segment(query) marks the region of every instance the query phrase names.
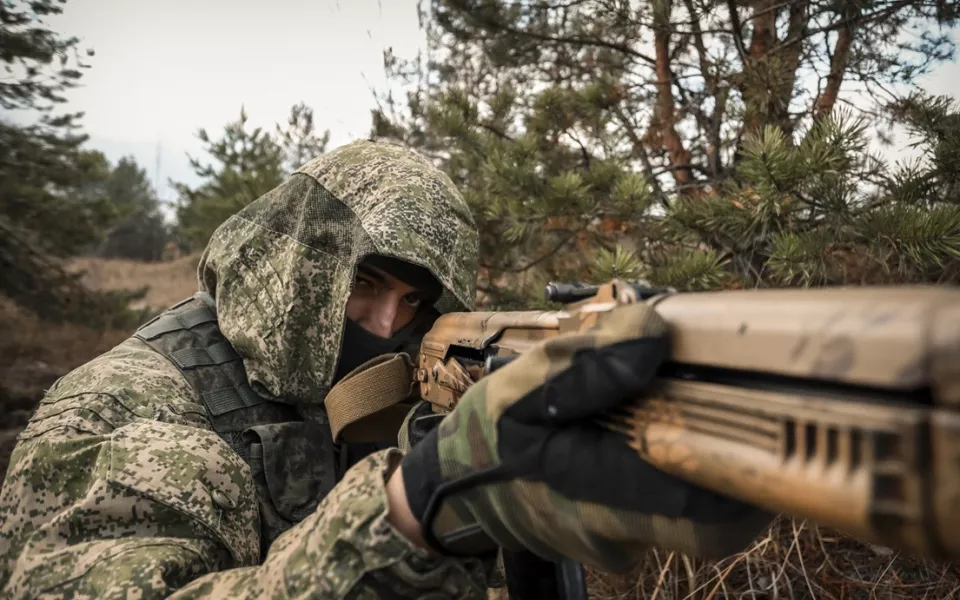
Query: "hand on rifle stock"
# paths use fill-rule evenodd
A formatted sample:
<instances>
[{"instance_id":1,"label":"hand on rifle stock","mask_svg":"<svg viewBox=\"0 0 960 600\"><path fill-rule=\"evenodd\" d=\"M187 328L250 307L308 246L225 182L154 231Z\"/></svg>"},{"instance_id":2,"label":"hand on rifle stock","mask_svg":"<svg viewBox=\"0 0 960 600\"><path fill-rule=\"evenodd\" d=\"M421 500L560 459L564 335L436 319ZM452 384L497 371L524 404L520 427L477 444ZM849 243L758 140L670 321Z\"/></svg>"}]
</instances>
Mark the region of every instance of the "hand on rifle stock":
<instances>
[{"instance_id":1,"label":"hand on rifle stock","mask_svg":"<svg viewBox=\"0 0 960 600\"><path fill-rule=\"evenodd\" d=\"M592 329L549 339L472 386L449 415L408 453L402 464L407 496L414 516L420 521L426 541L441 553L475 553L494 546L531 551L550 560L566 557L609 571L623 571L634 565L648 548L657 547L696 556L721 557L743 550L773 519L758 509L683 482L648 465L627 445L621 435L596 423L603 412L644 391L670 351L666 325L651 307L641 303L622 306L603 314Z\"/></svg>"}]
</instances>

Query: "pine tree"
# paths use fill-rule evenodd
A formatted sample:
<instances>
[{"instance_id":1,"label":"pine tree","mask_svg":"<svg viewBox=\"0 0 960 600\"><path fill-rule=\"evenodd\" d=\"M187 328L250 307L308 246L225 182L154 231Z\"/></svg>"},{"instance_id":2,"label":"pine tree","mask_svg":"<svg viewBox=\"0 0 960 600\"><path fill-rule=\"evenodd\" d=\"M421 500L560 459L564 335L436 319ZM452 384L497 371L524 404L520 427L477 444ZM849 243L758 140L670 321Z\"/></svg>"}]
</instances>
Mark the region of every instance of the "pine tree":
<instances>
[{"instance_id":1,"label":"pine tree","mask_svg":"<svg viewBox=\"0 0 960 600\"><path fill-rule=\"evenodd\" d=\"M678 242L700 243L727 261L713 272L745 286L815 286L849 284L958 283L960 275L960 204L956 203L954 162L960 149L953 125L960 116L952 99L918 96L897 103L893 108L910 127L923 154L918 161L889 166L867 152L866 122L844 114L823 118L794 145L778 130L770 129L745 141L744 158L738 170L738 180L725 185L717 196L676 199L666 221Z\"/></svg>"},{"instance_id":2,"label":"pine tree","mask_svg":"<svg viewBox=\"0 0 960 600\"><path fill-rule=\"evenodd\" d=\"M430 156L461 188L481 230L481 303L486 308L543 307L542 284L549 279L599 282L616 277L684 290L895 283L959 283L960 273L960 108L952 99L928 97L916 86L917 76L951 56L955 47L948 30L957 23L957 3L906 0L762 0L751 2L700 0L608 1L429 0L421 3L421 20L429 42L426 56L404 61L387 50L384 60L393 88L379 95L371 135L399 140ZM651 552L631 578L589 577L601 597L678 591L692 598L725 595L837 595L944 596L948 587L914 585L931 566L893 557L865 576L850 564L878 560L873 548L808 524L781 518L749 552L719 563ZM887 163L871 152L870 139L893 123L907 124L922 155L917 161ZM857 107L844 103L841 91L856 90Z\"/></svg>"},{"instance_id":3,"label":"pine tree","mask_svg":"<svg viewBox=\"0 0 960 600\"><path fill-rule=\"evenodd\" d=\"M80 113L56 113L66 99L64 94L76 85L85 68L76 38L66 37L46 27L45 18L62 13L63 0L11 1L0 4L0 60L8 76L0 83L0 107L35 117L34 121L23 126L0 117L0 273L0 293L50 319L75 318L89 322L112 311L100 306L109 299L86 291L78 284L78 276L67 274L59 260L94 244L116 215L102 187L111 170L103 154L83 148L87 138L79 129Z\"/></svg>"},{"instance_id":4,"label":"pine tree","mask_svg":"<svg viewBox=\"0 0 960 600\"><path fill-rule=\"evenodd\" d=\"M169 236L168 227L160 208L160 204L145 170L138 165L133 157L123 157L114 167L104 184L105 192L118 215L117 220L95 252L99 256L109 258L124 258L149 262L161 260Z\"/></svg>"},{"instance_id":5,"label":"pine tree","mask_svg":"<svg viewBox=\"0 0 960 600\"><path fill-rule=\"evenodd\" d=\"M227 124L220 138L211 138L206 130L199 129L197 136L204 144L206 153L210 155L214 162L206 165L196 158L189 157L191 168L204 181L199 187L192 188L182 183L173 184L179 196L176 232L182 246L191 249L201 249L217 227L228 217L282 182L284 175L283 165L284 150L267 131L259 127L248 129L248 115L242 107L239 118Z\"/></svg>"},{"instance_id":6,"label":"pine tree","mask_svg":"<svg viewBox=\"0 0 960 600\"><path fill-rule=\"evenodd\" d=\"M547 278L595 279L630 266L631 276L682 289L776 285L817 285L853 281L852 260L862 281L879 280L873 269L922 280L930 257L895 268L852 240L863 227L882 227L882 205L892 205L891 170L866 152L866 123L875 134L896 121L884 91L892 84L914 90L916 77L952 55L954 44L947 29L958 21L956 8L942 2L822 2L811 0L740 3L697 0L615 3L602 0L524 3L501 0L432 0L421 2L421 22L428 38L428 55L405 62L388 50L384 58L389 77L407 95L380 94L371 134L401 140L434 158L464 191L481 228L483 265L480 286L489 305L505 307L536 300ZM862 107L844 117L840 90L858 90ZM899 35L906 30L923 32L917 36ZM820 242L832 244L823 256Z\"/></svg>"},{"instance_id":7,"label":"pine tree","mask_svg":"<svg viewBox=\"0 0 960 600\"><path fill-rule=\"evenodd\" d=\"M292 106L286 125L276 124L274 133L258 127L248 131L246 110L242 109L239 119L226 125L221 138L213 139L202 128L197 135L205 144L205 151L215 160L214 164L203 164L191 156L190 162L196 174L204 180L203 184L195 189L181 183L173 183L180 197L177 212L176 236L184 249L197 250L203 247L216 228L228 217L283 181L285 177L314 158L325 153L330 137L329 129L318 134L312 109L302 102Z\"/></svg>"},{"instance_id":8,"label":"pine tree","mask_svg":"<svg viewBox=\"0 0 960 600\"><path fill-rule=\"evenodd\" d=\"M325 153L330 139L330 130L325 130L322 134L318 134L314 120L313 109L301 102L292 107L285 128L278 124L276 128L276 139L283 149L285 172L291 173L311 160Z\"/></svg>"}]
</instances>

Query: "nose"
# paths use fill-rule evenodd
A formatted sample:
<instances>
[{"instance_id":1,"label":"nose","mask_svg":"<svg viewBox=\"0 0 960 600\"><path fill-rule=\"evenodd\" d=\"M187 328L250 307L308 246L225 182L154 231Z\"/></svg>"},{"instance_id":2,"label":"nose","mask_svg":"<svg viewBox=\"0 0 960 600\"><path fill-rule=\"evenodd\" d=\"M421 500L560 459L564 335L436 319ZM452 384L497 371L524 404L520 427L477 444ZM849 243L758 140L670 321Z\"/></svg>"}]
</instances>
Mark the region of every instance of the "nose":
<instances>
[{"instance_id":1,"label":"nose","mask_svg":"<svg viewBox=\"0 0 960 600\"><path fill-rule=\"evenodd\" d=\"M391 294L384 294L375 304L370 319L370 331L375 334L385 338L390 338L393 334L393 327L398 310L397 301L389 296Z\"/></svg>"}]
</instances>

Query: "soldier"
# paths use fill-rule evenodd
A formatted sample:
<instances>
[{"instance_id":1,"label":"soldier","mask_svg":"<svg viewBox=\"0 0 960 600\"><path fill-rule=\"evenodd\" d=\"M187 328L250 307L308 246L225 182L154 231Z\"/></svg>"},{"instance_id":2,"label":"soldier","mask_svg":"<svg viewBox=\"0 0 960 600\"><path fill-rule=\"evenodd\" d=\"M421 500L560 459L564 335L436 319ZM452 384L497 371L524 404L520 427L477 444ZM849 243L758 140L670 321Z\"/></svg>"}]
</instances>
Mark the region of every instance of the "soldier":
<instances>
[{"instance_id":1,"label":"soldier","mask_svg":"<svg viewBox=\"0 0 960 600\"><path fill-rule=\"evenodd\" d=\"M471 388L455 412L410 449L411 421L404 423L400 450L390 439L355 445L334 440L324 403L333 385L368 359L413 345L440 313L473 309L479 240L468 208L450 180L419 155L394 145L364 141L346 145L306 165L279 186L226 221L213 235L198 267L201 292L166 311L117 347L60 379L47 393L14 450L0 496L0 586L4 597L141 598L179 597L483 598L491 554L497 546L531 549L547 557L566 555L605 569L625 569L650 544L697 554L725 554L746 545L767 523L769 517L652 471L611 434L577 423L645 386L667 351L664 323L642 305L615 312L610 323L590 334L558 340L511 363Z\"/></svg>"}]
</instances>

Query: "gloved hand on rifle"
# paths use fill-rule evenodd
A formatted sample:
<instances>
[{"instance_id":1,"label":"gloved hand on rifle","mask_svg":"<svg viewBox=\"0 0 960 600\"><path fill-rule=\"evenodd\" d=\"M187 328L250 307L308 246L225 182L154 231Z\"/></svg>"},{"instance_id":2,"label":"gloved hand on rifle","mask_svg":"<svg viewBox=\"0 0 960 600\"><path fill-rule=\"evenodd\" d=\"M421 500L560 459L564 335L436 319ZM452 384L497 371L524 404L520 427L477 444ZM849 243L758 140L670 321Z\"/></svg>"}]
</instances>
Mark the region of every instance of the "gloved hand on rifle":
<instances>
[{"instance_id":1,"label":"gloved hand on rifle","mask_svg":"<svg viewBox=\"0 0 960 600\"><path fill-rule=\"evenodd\" d=\"M400 469L408 505L428 545L443 554L481 554L498 546L514 550L526 549L553 561L565 556L608 571L623 571L636 564L645 550L654 547L705 557L723 557L744 549L772 521L772 515L669 476L643 461L621 435L598 424L595 419L610 408L643 392L670 351L666 323L645 304L632 304L604 313L590 331L549 339L472 386L452 412L405 456Z\"/></svg>"}]
</instances>

